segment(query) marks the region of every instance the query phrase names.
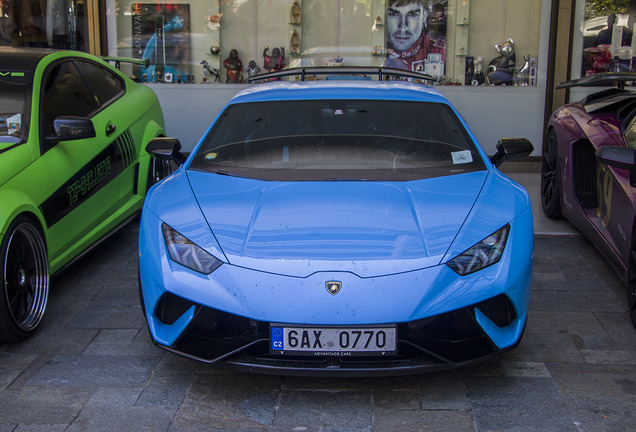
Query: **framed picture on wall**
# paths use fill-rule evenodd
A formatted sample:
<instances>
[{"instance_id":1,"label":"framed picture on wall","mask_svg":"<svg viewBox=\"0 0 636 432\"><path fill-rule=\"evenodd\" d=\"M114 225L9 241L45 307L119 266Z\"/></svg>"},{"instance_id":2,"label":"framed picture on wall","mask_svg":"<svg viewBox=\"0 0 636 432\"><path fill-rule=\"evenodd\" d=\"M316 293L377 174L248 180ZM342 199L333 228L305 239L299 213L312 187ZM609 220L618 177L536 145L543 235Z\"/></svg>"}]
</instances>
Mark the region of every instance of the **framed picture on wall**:
<instances>
[{"instance_id":1,"label":"framed picture on wall","mask_svg":"<svg viewBox=\"0 0 636 432\"><path fill-rule=\"evenodd\" d=\"M134 75L147 82L165 81L176 82L187 82L191 73L190 68L190 46L191 42L190 27L190 4L161 3L133 3L132 8L132 34L133 56L139 59L149 59L150 63L149 67L135 66Z\"/></svg>"}]
</instances>

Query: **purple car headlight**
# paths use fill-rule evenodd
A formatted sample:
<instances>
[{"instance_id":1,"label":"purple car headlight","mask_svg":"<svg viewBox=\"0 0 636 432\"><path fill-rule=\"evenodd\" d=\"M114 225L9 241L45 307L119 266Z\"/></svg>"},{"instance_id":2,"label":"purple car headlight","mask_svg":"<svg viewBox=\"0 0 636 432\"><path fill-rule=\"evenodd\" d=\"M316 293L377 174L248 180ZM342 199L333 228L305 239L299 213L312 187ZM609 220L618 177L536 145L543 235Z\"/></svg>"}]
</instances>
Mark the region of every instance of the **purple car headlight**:
<instances>
[{"instance_id":1,"label":"purple car headlight","mask_svg":"<svg viewBox=\"0 0 636 432\"><path fill-rule=\"evenodd\" d=\"M200 273L205 274L209 274L222 265L222 262L198 246L176 231L164 223L162 226L165 242L171 259L175 262Z\"/></svg>"},{"instance_id":2,"label":"purple car headlight","mask_svg":"<svg viewBox=\"0 0 636 432\"><path fill-rule=\"evenodd\" d=\"M501 259L507 240L511 225L507 225L500 229L450 261L446 264L459 275L464 276L475 272L497 263Z\"/></svg>"}]
</instances>

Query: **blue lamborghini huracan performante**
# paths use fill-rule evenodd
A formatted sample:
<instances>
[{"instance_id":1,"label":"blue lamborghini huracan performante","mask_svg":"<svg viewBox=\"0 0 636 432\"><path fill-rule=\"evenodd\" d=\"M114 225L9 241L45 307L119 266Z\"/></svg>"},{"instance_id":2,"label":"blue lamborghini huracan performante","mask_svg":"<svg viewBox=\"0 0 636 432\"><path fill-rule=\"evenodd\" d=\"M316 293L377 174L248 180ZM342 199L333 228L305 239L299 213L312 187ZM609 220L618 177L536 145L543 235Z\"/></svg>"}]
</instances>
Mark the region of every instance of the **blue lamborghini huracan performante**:
<instances>
[{"instance_id":1,"label":"blue lamborghini huracan performante","mask_svg":"<svg viewBox=\"0 0 636 432\"><path fill-rule=\"evenodd\" d=\"M534 149L527 139L502 139L489 159L457 112L435 88L412 81L429 77L414 72L380 69L354 69L341 78L319 68L283 71L277 75L297 73L302 77L327 73L327 80L268 81L248 87L231 100L187 158L180 152L181 144L173 138L155 138L147 149L157 159L181 164L174 174L150 189L141 218L139 246L141 301L151 336L158 347L205 362L222 361L242 370L269 374L340 376L402 375L458 366L497 355L517 346L525 328L532 274L533 224L528 192L495 168L504 161L527 157Z\"/></svg>"}]
</instances>

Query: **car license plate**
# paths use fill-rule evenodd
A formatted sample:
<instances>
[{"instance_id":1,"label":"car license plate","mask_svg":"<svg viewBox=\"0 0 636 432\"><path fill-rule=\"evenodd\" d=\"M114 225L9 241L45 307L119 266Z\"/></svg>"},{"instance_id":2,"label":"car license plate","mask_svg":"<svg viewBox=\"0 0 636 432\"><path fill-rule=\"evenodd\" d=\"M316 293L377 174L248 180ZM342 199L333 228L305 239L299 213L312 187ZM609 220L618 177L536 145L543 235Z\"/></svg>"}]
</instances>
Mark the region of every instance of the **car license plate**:
<instances>
[{"instance_id":1,"label":"car license plate","mask_svg":"<svg viewBox=\"0 0 636 432\"><path fill-rule=\"evenodd\" d=\"M270 328L271 342L271 352L284 355L346 356L383 355L394 355L396 351L397 330L395 326L342 328L326 327L290 327L272 324Z\"/></svg>"}]
</instances>

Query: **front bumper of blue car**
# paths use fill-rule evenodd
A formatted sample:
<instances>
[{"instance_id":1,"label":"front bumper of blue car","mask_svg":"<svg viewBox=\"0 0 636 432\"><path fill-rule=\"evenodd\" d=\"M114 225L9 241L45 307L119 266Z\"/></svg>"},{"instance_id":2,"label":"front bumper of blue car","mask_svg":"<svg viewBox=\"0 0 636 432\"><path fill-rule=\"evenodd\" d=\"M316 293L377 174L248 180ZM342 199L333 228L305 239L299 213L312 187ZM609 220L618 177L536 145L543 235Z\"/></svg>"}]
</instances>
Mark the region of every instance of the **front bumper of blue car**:
<instances>
[{"instance_id":1,"label":"front bumper of blue car","mask_svg":"<svg viewBox=\"0 0 636 432\"><path fill-rule=\"evenodd\" d=\"M252 372L283 375L348 376L406 375L455 367L486 359L512 349L519 343L525 327L531 282L533 238L531 210L527 210L510 223L511 231L505 251L499 263L467 276L459 276L444 264L420 270L364 279L347 272L318 272L303 278L261 272L225 264L208 276L186 269L171 261L162 242L161 221L149 211L142 217L140 233L140 291L149 329L155 344L167 350L205 362L222 361L236 368ZM391 324L396 330L396 350L390 355L359 356L339 353L327 357L311 353L287 355L271 349L270 327L274 322L302 326L337 326L341 328ZM333 296L325 291L325 281L338 280L343 284L343 291Z\"/></svg>"}]
</instances>

